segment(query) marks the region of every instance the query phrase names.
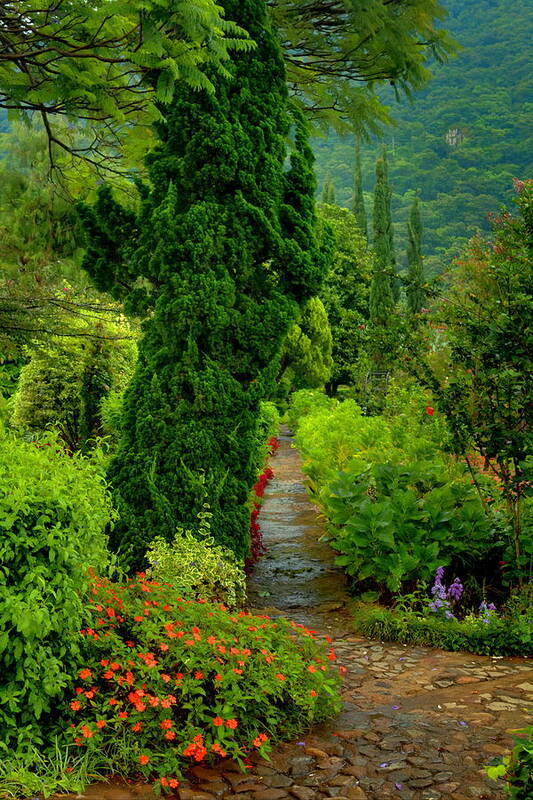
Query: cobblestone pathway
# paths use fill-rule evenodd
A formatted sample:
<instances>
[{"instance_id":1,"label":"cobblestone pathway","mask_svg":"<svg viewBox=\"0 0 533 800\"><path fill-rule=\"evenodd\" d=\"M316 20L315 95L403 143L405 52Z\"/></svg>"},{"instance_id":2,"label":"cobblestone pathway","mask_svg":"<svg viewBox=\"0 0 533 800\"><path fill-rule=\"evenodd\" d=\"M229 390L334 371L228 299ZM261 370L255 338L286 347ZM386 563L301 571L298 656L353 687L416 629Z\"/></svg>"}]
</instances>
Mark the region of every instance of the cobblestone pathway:
<instances>
[{"instance_id":1,"label":"cobblestone pathway","mask_svg":"<svg viewBox=\"0 0 533 800\"><path fill-rule=\"evenodd\" d=\"M251 581L249 595L250 607L273 615L282 614L334 638L334 646L341 662L348 668L344 686L344 707L339 717L302 736L302 740L277 747L270 762L258 761L243 775L232 762L224 762L216 769L194 768L178 793L180 800L295 800L311 800L330 797L339 800L501 800L503 794L499 786L485 777L483 765L510 749L510 730L530 724L533 705L533 665L526 660L483 657L370 641L353 635L342 574L333 566L330 548L318 541L323 529L317 513L306 496L298 453L293 448L286 430L273 463L275 477L267 490L260 520L269 554L261 560ZM96 800L125 800L151 796L150 786L91 786L85 795Z\"/></svg>"}]
</instances>

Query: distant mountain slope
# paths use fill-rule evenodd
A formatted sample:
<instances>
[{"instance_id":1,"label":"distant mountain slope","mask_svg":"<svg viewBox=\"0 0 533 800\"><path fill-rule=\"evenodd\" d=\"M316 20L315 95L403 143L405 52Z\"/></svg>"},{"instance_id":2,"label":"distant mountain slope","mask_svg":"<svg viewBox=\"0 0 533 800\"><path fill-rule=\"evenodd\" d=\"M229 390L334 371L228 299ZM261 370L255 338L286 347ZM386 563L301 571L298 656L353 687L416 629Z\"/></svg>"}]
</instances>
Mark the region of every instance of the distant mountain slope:
<instances>
[{"instance_id":1,"label":"distant mountain slope","mask_svg":"<svg viewBox=\"0 0 533 800\"><path fill-rule=\"evenodd\" d=\"M533 105L531 33L533 29L533 5L527 0L516 0L511 4L503 0L442 0L449 12L445 25L465 49L449 64L435 67L436 76L425 90L417 94L413 103L396 104L390 91L387 95L398 126L387 131L384 138L388 148L398 255L403 264L405 256L405 222L414 191L420 192L425 233L425 250L430 265L438 270L478 228L487 229L485 214L511 201L513 177L533 177ZM315 139L319 189L328 173L332 174L338 204L349 205L351 198L353 155L353 140L332 136L327 139ZM373 190L375 160L379 144L364 145L363 164L365 193ZM372 196L368 194L367 212L371 213Z\"/></svg>"}]
</instances>

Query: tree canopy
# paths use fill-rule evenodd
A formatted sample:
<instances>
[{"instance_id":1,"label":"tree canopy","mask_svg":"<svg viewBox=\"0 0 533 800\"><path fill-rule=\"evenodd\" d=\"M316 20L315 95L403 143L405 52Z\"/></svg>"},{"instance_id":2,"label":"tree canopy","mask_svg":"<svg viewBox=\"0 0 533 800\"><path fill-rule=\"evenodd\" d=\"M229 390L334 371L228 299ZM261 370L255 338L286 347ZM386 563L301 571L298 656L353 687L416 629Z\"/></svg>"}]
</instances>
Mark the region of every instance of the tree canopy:
<instances>
[{"instance_id":1,"label":"tree canopy","mask_svg":"<svg viewBox=\"0 0 533 800\"><path fill-rule=\"evenodd\" d=\"M181 82L195 89L213 90L216 73L226 75L231 52L250 48L254 44L240 27L224 15L224 9L214 0L59 0L8 2L0 7L0 107L27 117L38 114L46 127L52 160L55 146L107 168L131 125L149 122L159 116L158 104L171 101L175 85ZM302 108L326 126L376 130L389 115L374 93L374 84L389 80L398 89L408 93L424 84L429 75L427 59L445 59L454 46L440 24L445 14L438 0L315 0L302 3L291 0L270 0L267 5L284 50L289 85ZM86 140L75 148L54 128L55 114L86 125Z\"/></svg>"}]
</instances>

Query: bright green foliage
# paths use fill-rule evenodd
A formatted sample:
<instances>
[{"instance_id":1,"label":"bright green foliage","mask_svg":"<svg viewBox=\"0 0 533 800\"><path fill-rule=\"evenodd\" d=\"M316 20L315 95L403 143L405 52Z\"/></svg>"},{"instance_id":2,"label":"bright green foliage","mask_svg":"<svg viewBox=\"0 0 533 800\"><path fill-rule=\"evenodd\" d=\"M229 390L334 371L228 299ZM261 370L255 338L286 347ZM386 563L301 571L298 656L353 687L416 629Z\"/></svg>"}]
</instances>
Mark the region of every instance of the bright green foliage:
<instances>
[{"instance_id":1,"label":"bright green foliage","mask_svg":"<svg viewBox=\"0 0 533 800\"><path fill-rule=\"evenodd\" d=\"M405 363L433 393L440 410L445 413L452 435L452 449L460 456L473 450L490 465L501 482L512 528L512 544L503 559L513 563L518 581L527 581L531 574L531 529L523 525L523 508L531 476L531 460L527 458L531 450L531 387L533 342L532 338L533 300L531 289L533 285L533 181L517 182L519 215L504 213L494 218L494 243L486 243L479 239L474 240L464 258L457 262L450 275L451 287L439 301L433 321L439 327L445 326L446 337L438 352L414 352L416 360Z\"/></svg>"},{"instance_id":2,"label":"bright green foliage","mask_svg":"<svg viewBox=\"0 0 533 800\"><path fill-rule=\"evenodd\" d=\"M86 445L87 441L104 433L101 412L101 403L111 389L120 392L131 377L135 363L136 345L126 324L109 322L99 322L93 331L95 338L60 338L50 339L49 344L33 351L29 362L21 370L18 386L13 398L12 425L25 431L41 432L56 427L69 449L73 451Z\"/></svg>"},{"instance_id":3,"label":"bright green foliage","mask_svg":"<svg viewBox=\"0 0 533 800\"><path fill-rule=\"evenodd\" d=\"M178 529L171 544L160 537L151 542L146 557L150 566L147 572L148 577L155 581L170 584L185 599L202 599L213 602L221 602L233 609L244 606L246 591L243 564L236 563L233 552L222 546L215 545L211 532L211 515L207 506L199 515L199 522L195 531Z\"/></svg>"},{"instance_id":4,"label":"bright green foliage","mask_svg":"<svg viewBox=\"0 0 533 800\"><path fill-rule=\"evenodd\" d=\"M38 444L26 444L11 438L0 438L0 445L0 606L0 666L3 678L0 694L0 746L1 758L18 746L22 751L29 743L41 744L57 712L57 703L76 671L80 652L80 643L76 635L86 619L81 596L89 581L88 569L105 570L108 559L104 529L113 517L108 495L97 469L81 457L68 455L52 440Z\"/></svg>"},{"instance_id":5,"label":"bright green foliage","mask_svg":"<svg viewBox=\"0 0 533 800\"><path fill-rule=\"evenodd\" d=\"M412 315L418 314L424 305L426 297L426 293L424 289L424 276L422 250L422 228L418 198L415 198L410 213L410 218L408 224L408 235L407 258L408 269L407 276L407 287L406 291L408 308Z\"/></svg>"},{"instance_id":6,"label":"bright green foliage","mask_svg":"<svg viewBox=\"0 0 533 800\"><path fill-rule=\"evenodd\" d=\"M51 143L56 139L69 146L50 122L49 115L58 115L87 122L87 127L100 132L100 141L113 140L99 123L115 124L119 132L125 121L146 121L157 116L156 101L170 103L175 86L184 83L195 89L214 90L214 83L205 71L209 67L227 76L229 51L248 50L252 45L243 32L225 18L221 6L213 0L102 0L92 3L81 0L65 0L37 3L32 0L3 3L0 30L4 53L0 70L0 107L16 109L22 117L35 110L43 117Z\"/></svg>"},{"instance_id":7,"label":"bright green foliage","mask_svg":"<svg viewBox=\"0 0 533 800\"><path fill-rule=\"evenodd\" d=\"M333 256L331 268L321 293L331 327L333 342L333 371L330 385L334 388L343 383L353 383L365 337L365 332L369 312L368 308L370 279L374 266L374 257L358 227L355 217L350 211L335 206L321 206L319 211L321 223L333 236Z\"/></svg>"},{"instance_id":8,"label":"bright green foliage","mask_svg":"<svg viewBox=\"0 0 533 800\"><path fill-rule=\"evenodd\" d=\"M526 614L511 616L493 616L488 624L479 617L464 620L428 618L410 610L392 609L365 604L355 608L354 620L357 632L366 637L383 641L394 641L451 651L469 652L486 655L531 657L533 653L533 642L531 634L531 625ZM510 795L516 800L522 800L527 794ZM498 774L504 775L506 771L504 767Z\"/></svg>"},{"instance_id":9,"label":"bright green foliage","mask_svg":"<svg viewBox=\"0 0 533 800\"><path fill-rule=\"evenodd\" d=\"M283 61L278 43L268 25L263 0L227 1L225 11L247 29L258 48L235 57L230 81L215 77L217 95L179 89L159 130L161 142L147 160L153 186L142 189L143 201L138 220L115 203L108 191L101 192L99 206L83 211L89 236L86 266L99 287L125 299L129 310L154 310L144 325L136 374L125 396L123 438L109 474L122 518L110 541L128 565L138 564L154 534L171 541L177 524L190 528L205 498L212 508L214 537L243 557L248 549L248 493L256 477L256 444L259 401L269 395L277 371L280 348L301 302L318 292L326 266L314 234L314 179L304 126L299 116L290 116ZM286 169L287 139L292 124L294 134L290 163Z\"/></svg>"},{"instance_id":10,"label":"bright green foliage","mask_svg":"<svg viewBox=\"0 0 533 800\"><path fill-rule=\"evenodd\" d=\"M380 122L389 120L388 111L379 101L373 86L381 81L392 82L396 89L408 94L425 83L430 74L425 65L428 60L443 60L456 49L440 23L445 16L444 7L436 0L397 0L393 3L376 0L335 0L325 3L321 0L313 0L303 3L296 0L274 0L269 4L272 18L286 49L289 82L297 92L298 101L325 126L332 123L338 130L346 130L351 123L357 130L364 126L376 132Z\"/></svg>"},{"instance_id":11,"label":"bright green foliage","mask_svg":"<svg viewBox=\"0 0 533 800\"><path fill-rule=\"evenodd\" d=\"M376 266L372 282L370 298L370 318L374 324L385 326L388 321L396 299L394 286L395 282L393 236L390 201L391 195L388 180L388 171L385 151L376 164L376 179L374 195L373 228L373 246L376 257Z\"/></svg>"},{"instance_id":12,"label":"bright green foliage","mask_svg":"<svg viewBox=\"0 0 533 800\"><path fill-rule=\"evenodd\" d=\"M226 755L242 763L245 747L267 755L274 740L289 739L298 732L336 713L340 707L338 671L328 658L326 647L305 629L282 618L257 617L241 612L235 616L221 605L182 600L178 590L145 580L141 575L124 586L99 580L91 606L93 620L91 627L95 629L103 607L114 612L100 628L102 633L98 640L87 636L85 671L81 669L78 686L98 689L94 700L73 693L72 721L76 727L67 732L97 758L105 753L115 774L142 774L145 779L180 777L183 770L196 762L211 763ZM84 737L84 725L94 736ZM149 757L145 765L139 759L143 754ZM117 615L123 618L119 626L115 623ZM104 727L97 727L97 720L104 720ZM158 697L158 705L149 701ZM116 706L108 702L116 697ZM133 729L138 721L142 729Z\"/></svg>"},{"instance_id":13,"label":"bright green foliage","mask_svg":"<svg viewBox=\"0 0 533 800\"><path fill-rule=\"evenodd\" d=\"M532 796L533 792L533 726L529 726L529 728L515 732L522 735L515 737L515 742L507 767L505 774L506 786L506 793L509 800L520 800L523 798Z\"/></svg>"},{"instance_id":14,"label":"bright green foliage","mask_svg":"<svg viewBox=\"0 0 533 800\"><path fill-rule=\"evenodd\" d=\"M290 396L290 404L287 415L289 425L292 431L296 432L301 421L305 419L311 412L317 409L328 408L331 402L325 393L321 391L304 389L296 392Z\"/></svg>"},{"instance_id":15,"label":"bright green foliage","mask_svg":"<svg viewBox=\"0 0 533 800\"><path fill-rule=\"evenodd\" d=\"M352 210L358 226L363 235L368 239L368 224L363 192L361 158L361 141L359 136L356 141L355 158L354 184Z\"/></svg>"},{"instance_id":16,"label":"bright green foliage","mask_svg":"<svg viewBox=\"0 0 533 800\"><path fill-rule=\"evenodd\" d=\"M284 344L281 360L282 372L280 382L285 385L288 390L308 388L313 389L323 388L330 379L333 365L332 356L332 336L326 311L322 302L319 298L313 297L304 305L301 318L291 329Z\"/></svg>"},{"instance_id":17,"label":"bright green foliage","mask_svg":"<svg viewBox=\"0 0 533 800\"><path fill-rule=\"evenodd\" d=\"M449 564L452 558L464 563L486 554L490 539L490 526L475 488L466 480L447 481L440 463L420 462L405 466L384 462L364 468L359 458L347 464L346 469L328 484L328 494L322 493L325 513L330 521L328 528L332 538L331 545L341 554L336 560L353 578L356 584L377 586L379 590L398 591L406 581L429 581L438 566Z\"/></svg>"}]
</instances>

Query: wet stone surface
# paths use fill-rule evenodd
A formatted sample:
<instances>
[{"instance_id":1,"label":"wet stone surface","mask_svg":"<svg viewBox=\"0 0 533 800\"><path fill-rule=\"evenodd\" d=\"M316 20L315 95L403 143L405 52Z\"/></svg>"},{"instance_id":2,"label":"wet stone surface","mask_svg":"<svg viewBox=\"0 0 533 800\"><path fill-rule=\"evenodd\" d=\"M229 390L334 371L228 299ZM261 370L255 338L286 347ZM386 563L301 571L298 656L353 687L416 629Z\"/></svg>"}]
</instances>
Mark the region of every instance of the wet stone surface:
<instances>
[{"instance_id":1,"label":"wet stone surface","mask_svg":"<svg viewBox=\"0 0 533 800\"><path fill-rule=\"evenodd\" d=\"M339 661L348 668L343 690L344 707L339 717L303 735L301 740L276 747L269 763L256 757L245 774L240 773L236 764L226 761L211 769L199 766L191 770L175 796L183 800L212 800L232 798L243 800L312 800L325 797L346 800L503 800L502 788L487 778L483 766L506 752L511 744L511 730L531 724L533 705L533 667L528 660L485 657L365 640L353 634L342 572L333 566L333 552L318 540L325 530L317 510L306 496L298 453L292 447L287 430L281 434L281 446L272 463L275 477L267 489L260 519L268 554L259 562L249 586L249 608L265 613L286 615L314 630L332 636ZM92 800L130 800L154 797L149 786L114 785L91 785L84 795Z\"/></svg>"}]
</instances>

